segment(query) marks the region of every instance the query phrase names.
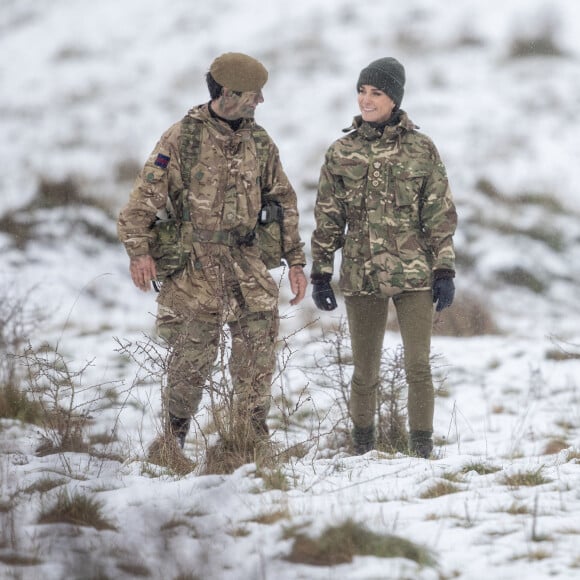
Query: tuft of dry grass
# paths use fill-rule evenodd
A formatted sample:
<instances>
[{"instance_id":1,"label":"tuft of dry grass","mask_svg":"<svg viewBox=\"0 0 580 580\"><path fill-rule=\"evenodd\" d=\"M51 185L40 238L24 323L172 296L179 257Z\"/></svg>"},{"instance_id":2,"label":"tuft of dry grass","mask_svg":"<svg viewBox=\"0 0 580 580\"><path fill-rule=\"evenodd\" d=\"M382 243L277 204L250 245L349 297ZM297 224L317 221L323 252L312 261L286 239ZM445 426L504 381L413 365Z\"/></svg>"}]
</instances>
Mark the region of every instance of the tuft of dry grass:
<instances>
[{"instance_id":1,"label":"tuft of dry grass","mask_svg":"<svg viewBox=\"0 0 580 580\"><path fill-rule=\"evenodd\" d=\"M260 515L250 520L252 522L265 525L270 525L275 523L281 520L286 520L290 518L290 511L286 508L282 508L284 509L279 509L272 512L268 512Z\"/></svg>"},{"instance_id":2,"label":"tuft of dry grass","mask_svg":"<svg viewBox=\"0 0 580 580\"><path fill-rule=\"evenodd\" d=\"M168 468L172 472L177 475L182 476L189 474L195 469L196 464L185 456L178 444L176 438L171 436L160 435L153 441L148 450L147 461L156 465Z\"/></svg>"},{"instance_id":3,"label":"tuft of dry grass","mask_svg":"<svg viewBox=\"0 0 580 580\"><path fill-rule=\"evenodd\" d=\"M38 519L38 524L67 523L79 526L92 527L98 530L116 530L116 527L103 516L102 509L102 502L81 493L71 494L66 490L59 493L56 503L49 509L41 513Z\"/></svg>"},{"instance_id":4,"label":"tuft of dry grass","mask_svg":"<svg viewBox=\"0 0 580 580\"><path fill-rule=\"evenodd\" d=\"M433 554L426 548L403 538L392 535L380 535L368 530L363 526L351 520L348 520L341 525L328 527L319 538L311 538L304 534L300 533L295 534L292 549L286 559L290 562L318 566L333 566L351 562L356 555L371 556L382 558L405 558L413 561L422 566L432 566L436 564Z\"/></svg>"},{"instance_id":5,"label":"tuft of dry grass","mask_svg":"<svg viewBox=\"0 0 580 580\"><path fill-rule=\"evenodd\" d=\"M288 491L289 489L288 478L280 466L275 468L269 469L259 468L256 473L256 476L261 478L264 483L265 489L270 490L276 489L282 491Z\"/></svg>"},{"instance_id":6,"label":"tuft of dry grass","mask_svg":"<svg viewBox=\"0 0 580 580\"><path fill-rule=\"evenodd\" d=\"M422 493L418 496L422 499L432 499L446 495L460 492L462 488L449 481L446 480L437 482L432 485Z\"/></svg>"},{"instance_id":7,"label":"tuft of dry grass","mask_svg":"<svg viewBox=\"0 0 580 580\"><path fill-rule=\"evenodd\" d=\"M38 401L31 400L26 393L10 382L0 386L0 418L7 418L16 419L25 422L39 425L42 424L43 411L42 407Z\"/></svg>"},{"instance_id":8,"label":"tuft of dry grass","mask_svg":"<svg viewBox=\"0 0 580 580\"><path fill-rule=\"evenodd\" d=\"M553 438L548 441L544 447L543 452L544 455L553 455L558 453L563 450L568 448L569 446L568 442L562 438L556 437L558 438Z\"/></svg>"},{"instance_id":9,"label":"tuft of dry grass","mask_svg":"<svg viewBox=\"0 0 580 580\"><path fill-rule=\"evenodd\" d=\"M30 494L34 493L38 493L43 494L48 492L55 488L66 484L68 480L64 479L55 479L49 476L44 476L35 481L34 483L24 489L23 491Z\"/></svg>"},{"instance_id":10,"label":"tuft of dry grass","mask_svg":"<svg viewBox=\"0 0 580 580\"><path fill-rule=\"evenodd\" d=\"M500 333L499 329L495 322L492 314L484 299L479 297L474 294L465 292L462 292L457 294L452 306L439 313L434 317L433 330L433 334L445 336L466 337L486 335L494 335Z\"/></svg>"},{"instance_id":11,"label":"tuft of dry grass","mask_svg":"<svg viewBox=\"0 0 580 580\"><path fill-rule=\"evenodd\" d=\"M499 467L481 462L477 462L473 461L464 465L461 469L461 473L465 474L474 471L480 475L487 475L495 473L501 470Z\"/></svg>"},{"instance_id":12,"label":"tuft of dry grass","mask_svg":"<svg viewBox=\"0 0 580 580\"><path fill-rule=\"evenodd\" d=\"M520 472L512 474L506 474L500 479L500 483L511 488L515 488L525 486L529 487L541 485L552 482L552 480L543 476L541 472L543 468L541 467L535 470Z\"/></svg>"}]
</instances>

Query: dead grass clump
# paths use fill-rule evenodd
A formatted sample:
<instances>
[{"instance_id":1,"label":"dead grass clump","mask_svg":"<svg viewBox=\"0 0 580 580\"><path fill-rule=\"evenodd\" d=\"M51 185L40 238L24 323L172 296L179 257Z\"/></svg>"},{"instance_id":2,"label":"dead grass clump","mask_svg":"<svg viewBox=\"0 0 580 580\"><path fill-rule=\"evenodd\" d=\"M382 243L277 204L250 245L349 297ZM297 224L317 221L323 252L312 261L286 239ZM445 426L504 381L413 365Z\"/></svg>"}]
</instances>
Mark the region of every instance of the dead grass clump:
<instances>
[{"instance_id":1,"label":"dead grass clump","mask_svg":"<svg viewBox=\"0 0 580 580\"><path fill-rule=\"evenodd\" d=\"M98 530L116 530L116 527L105 518L102 512L102 503L95 499L80 493L70 495L66 490L59 494L56 502L53 507L41 513L38 520L38 524L67 523L79 526L92 527Z\"/></svg>"},{"instance_id":2,"label":"dead grass clump","mask_svg":"<svg viewBox=\"0 0 580 580\"><path fill-rule=\"evenodd\" d=\"M518 266L513 268L500 270L495 274L499 280L512 285L526 288L536 294L543 294L546 290L546 284L531 272L523 267Z\"/></svg>"},{"instance_id":3,"label":"dead grass clump","mask_svg":"<svg viewBox=\"0 0 580 580\"><path fill-rule=\"evenodd\" d=\"M28 393L20 386L23 381L23 373L18 361L18 357L26 346L30 335L38 325L44 321L44 317L38 308L31 306L31 291L17 297L3 287L0 291L0 418L8 418L38 424L42 415L42 407L30 397Z\"/></svg>"},{"instance_id":4,"label":"dead grass clump","mask_svg":"<svg viewBox=\"0 0 580 580\"><path fill-rule=\"evenodd\" d=\"M476 461L468 463L461 468L461 473L466 474L474 470L479 475L487 475L495 473L501 470L499 467L481 462L474 462Z\"/></svg>"},{"instance_id":5,"label":"dead grass clump","mask_svg":"<svg viewBox=\"0 0 580 580\"><path fill-rule=\"evenodd\" d=\"M186 457L180 448L175 437L160 435L153 442L149 448L147 456L147 461L156 465L168 468L171 472L181 476L186 475L194 470L197 465L192 461Z\"/></svg>"},{"instance_id":6,"label":"dead grass clump","mask_svg":"<svg viewBox=\"0 0 580 580\"><path fill-rule=\"evenodd\" d=\"M545 356L547 360L559 361L576 360L580 359L580 353L574 352L568 352L560 348L555 348L548 351Z\"/></svg>"},{"instance_id":7,"label":"dead grass clump","mask_svg":"<svg viewBox=\"0 0 580 580\"><path fill-rule=\"evenodd\" d=\"M26 423L41 424L43 415L43 410L41 405L36 401L30 399L25 392L21 390L15 385L11 383L0 385L0 418L8 418L20 420Z\"/></svg>"},{"instance_id":8,"label":"dead grass clump","mask_svg":"<svg viewBox=\"0 0 580 580\"><path fill-rule=\"evenodd\" d=\"M0 553L0 562L8 566L20 567L27 566L35 566L39 565L44 562L38 558L34 556L16 553Z\"/></svg>"},{"instance_id":9,"label":"dead grass clump","mask_svg":"<svg viewBox=\"0 0 580 580\"><path fill-rule=\"evenodd\" d=\"M551 438L546 444L543 451L543 455L553 455L558 453L563 450L568 448L569 446L568 442L561 438Z\"/></svg>"},{"instance_id":10,"label":"dead grass clump","mask_svg":"<svg viewBox=\"0 0 580 580\"><path fill-rule=\"evenodd\" d=\"M50 208L62 206L81 205L84 203L79 182L71 177L68 177L62 180L53 180L42 176L38 185L36 198L31 208Z\"/></svg>"},{"instance_id":11,"label":"dead grass clump","mask_svg":"<svg viewBox=\"0 0 580 580\"><path fill-rule=\"evenodd\" d=\"M437 335L447 336L466 337L486 335L494 335L500 332L491 312L484 300L478 297L474 294L461 292L456 297L451 308L446 309L435 316L433 326L433 333Z\"/></svg>"},{"instance_id":12,"label":"dead grass clump","mask_svg":"<svg viewBox=\"0 0 580 580\"><path fill-rule=\"evenodd\" d=\"M290 518L290 511L286 508L282 508L284 509L280 509L262 514L248 521L264 525L271 525L276 523L282 520L286 520Z\"/></svg>"},{"instance_id":13,"label":"dead grass clump","mask_svg":"<svg viewBox=\"0 0 580 580\"><path fill-rule=\"evenodd\" d=\"M432 499L446 495L460 492L461 488L450 481L445 480L437 482L432 485L422 493L418 496L422 499Z\"/></svg>"},{"instance_id":14,"label":"dead grass clump","mask_svg":"<svg viewBox=\"0 0 580 580\"><path fill-rule=\"evenodd\" d=\"M351 562L356 555L371 556L382 558L405 558L413 561L422 566L432 566L436 563L434 557L428 549L403 538L392 535L380 535L368 530L363 526L351 520L348 520L341 525L328 527L319 538L314 539L302 534L296 534L291 552L286 559L291 562L319 566L333 566Z\"/></svg>"},{"instance_id":15,"label":"dead grass clump","mask_svg":"<svg viewBox=\"0 0 580 580\"><path fill-rule=\"evenodd\" d=\"M536 205L551 213L560 214L567 213L564 207L555 194L538 192L525 192L512 196L507 195L499 189L495 183L484 177L480 177L475 184L475 189L490 199L515 208L524 205Z\"/></svg>"},{"instance_id":16,"label":"dead grass clump","mask_svg":"<svg viewBox=\"0 0 580 580\"><path fill-rule=\"evenodd\" d=\"M48 475L44 477L40 478L28 487L24 489L24 492L31 494L37 492L43 494L48 492L55 488L66 484L68 480L62 479L54 479Z\"/></svg>"},{"instance_id":17,"label":"dead grass clump","mask_svg":"<svg viewBox=\"0 0 580 580\"><path fill-rule=\"evenodd\" d=\"M522 36L513 38L508 50L508 58L514 59L536 57L562 57L566 54L560 47L555 40L553 31L548 29L535 36Z\"/></svg>"},{"instance_id":18,"label":"dead grass clump","mask_svg":"<svg viewBox=\"0 0 580 580\"><path fill-rule=\"evenodd\" d=\"M255 475L263 480L265 489L270 490L275 489L283 491L288 491L289 488L287 476L280 467L272 469L267 469L259 468Z\"/></svg>"},{"instance_id":19,"label":"dead grass clump","mask_svg":"<svg viewBox=\"0 0 580 580\"><path fill-rule=\"evenodd\" d=\"M125 573L132 577L151 577L152 573L150 569L143 565L139 563L135 562L117 562L116 566L120 571Z\"/></svg>"},{"instance_id":20,"label":"dead grass clump","mask_svg":"<svg viewBox=\"0 0 580 580\"><path fill-rule=\"evenodd\" d=\"M250 463L257 463L261 468L268 467L272 468L276 465L277 457L274 444L267 439L256 440L255 438L245 438L241 436L235 436L227 438L222 438L214 445L207 447L204 474L230 474L243 465Z\"/></svg>"},{"instance_id":21,"label":"dead grass clump","mask_svg":"<svg viewBox=\"0 0 580 580\"><path fill-rule=\"evenodd\" d=\"M552 480L542 475L542 466L536 470L511 474L506 474L500 481L500 483L511 488L515 488L525 486L531 487L550 483Z\"/></svg>"},{"instance_id":22,"label":"dead grass clump","mask_svg":"<svg viewBox=\"0 0 580 580\"><path fill-rule=\"evenodd\" d=\"M132 159L126 159L119 162L115 168L115 172L117 181L122 183L129 182L133 182L138 175L142 167L140 163Z\"/></svg>"}]
</instances>

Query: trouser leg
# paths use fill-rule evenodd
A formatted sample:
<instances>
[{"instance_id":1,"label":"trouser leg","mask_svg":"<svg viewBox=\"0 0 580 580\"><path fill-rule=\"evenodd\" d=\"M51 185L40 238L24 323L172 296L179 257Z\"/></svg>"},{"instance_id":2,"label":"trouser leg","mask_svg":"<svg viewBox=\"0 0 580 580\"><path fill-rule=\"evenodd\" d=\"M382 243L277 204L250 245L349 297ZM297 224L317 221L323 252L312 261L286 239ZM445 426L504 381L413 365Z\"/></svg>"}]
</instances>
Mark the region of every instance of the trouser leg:
<instances>
[{"instance_id":1,"label":"trouser leg","mask_svg":"<svg viewBox=\"0 0 580 580\"><path fill-rule=\"evenodd\" d=\"M232 351L229 366L235 393L235 415L238 420L244 421L259 435L268 435L266 420L269 411L271 400L271 386L276 366L276 345L279 327L279 319L277 310L272 312L245 313L237 320L229 324L232 338Z\"/></svg>"},{"instance_id":2,"label":"trouser leg","mask_svg":"<svg viewBox=\"0 0 580 580\"><path fill-rule=\"evenodd\" d=\"M351 392L349 408L352 420L355 426L359 428L370 428L374 423L377 401L377 393L380 371L381 355L388 314L388 298L372 296L352 296L345 299L352 350L354 369L351 384Z\"/></svg>"},{"instance_id":3,"label":"trouser leg","mask_svg":"<svg viewBox=\"0 0 580 580\"><path fill-rule=\"evenodd\" d=\"M217 354L221 325L217 320L213 322L198 320L183 321L178 319L174 320L164 319L158 326L159 335L166 339L170 348L170 354L168 362L167 384L164 395L165 404L169 415L180 418L188 418L195 415L197 411L202 398L204 386L211 372Z\"/></svg>"},{"instance_id":4,"label":"trouser leg","mask_svg":"<svg viewBox=\"0 0 580 580\"><path fill-rule=\"evenodd\" d=\"M433 309L431 291L420 291L416 292L406 292L393 298L396 309L404 350L404 359L405 369L408 386L408 409L409 427L411 432L432 432L433 428L434 402L434 391L431 372L430 357L430 350L432 326L432 315Z\"/></svg>"}]
</instances>

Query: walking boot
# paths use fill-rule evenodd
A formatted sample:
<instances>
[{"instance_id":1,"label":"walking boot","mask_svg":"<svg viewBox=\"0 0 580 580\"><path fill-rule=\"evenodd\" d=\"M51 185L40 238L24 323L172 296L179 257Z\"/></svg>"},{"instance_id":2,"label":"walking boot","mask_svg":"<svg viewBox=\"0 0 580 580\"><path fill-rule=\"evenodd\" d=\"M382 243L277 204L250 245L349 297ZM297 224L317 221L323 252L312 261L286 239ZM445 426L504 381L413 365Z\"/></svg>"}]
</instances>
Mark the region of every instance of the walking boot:
<instances>
[{"instance_id":1,"label":"walking boot","mask_svg":"<svg viewBox=\"0 0 580 580\"><path fill-rule=\"evenodd\" d=\"M177 417L169 413L169 434L175 436L182 450L184 447L185 439L189 431L191 422L191 418L185 418Z\"/></svg>"},{"instance_id":2,"label":"walking boot","mask_svg":"<svg viewBox=\"0 0 580 580\"><path fill-rule=\"evenodd\" d=\"M410 431L409 448L410 455L426 459L430 458L433 448L432 431Z\"/></svg>"},{"instance_id":3,"label":"walking boot","mask_svg":"<svg viewBox=\"0 0 580 580\"><path fill-rule=\"evenodd\" d=\"M357 455L362 455L374 449L375 441L375 429L374 425L367 427L359 427L354 425L352 432L352 437L354 452Z\"/></svg>"}]
</instances>

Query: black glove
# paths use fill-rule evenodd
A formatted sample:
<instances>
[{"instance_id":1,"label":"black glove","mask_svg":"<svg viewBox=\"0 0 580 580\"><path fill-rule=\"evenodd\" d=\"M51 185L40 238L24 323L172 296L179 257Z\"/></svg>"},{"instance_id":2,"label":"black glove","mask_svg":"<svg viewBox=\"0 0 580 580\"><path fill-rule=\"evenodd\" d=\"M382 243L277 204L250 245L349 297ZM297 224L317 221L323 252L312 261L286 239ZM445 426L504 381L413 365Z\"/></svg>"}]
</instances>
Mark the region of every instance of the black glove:
<instances>
[{"instance_id":1,"label":"black glove","mask_svg":"<svg viewBox=\"0 0 580 580\"><path fill-rule=\"evenodd\" d=\"M434 279L432 291L433 297L433 302L438 304L436 306L436 311L439 312L448 307L453 303L455 288L453 279L454 273L453 271L440 270L434 272Z\"/></svg>"},{"instance_id":2,"label":"black glove","mask_svg":"<svg viewBox=\"0 0 580 580\"><path fill-rule=\"evenodd\" d=\"M327 274L320 274L311 276L311 281L313 285L312 297L317 308L324 311L331 311L337 308L337 304L334 293L330 284L331 275Z\"/></svg>"}]
</instances>

